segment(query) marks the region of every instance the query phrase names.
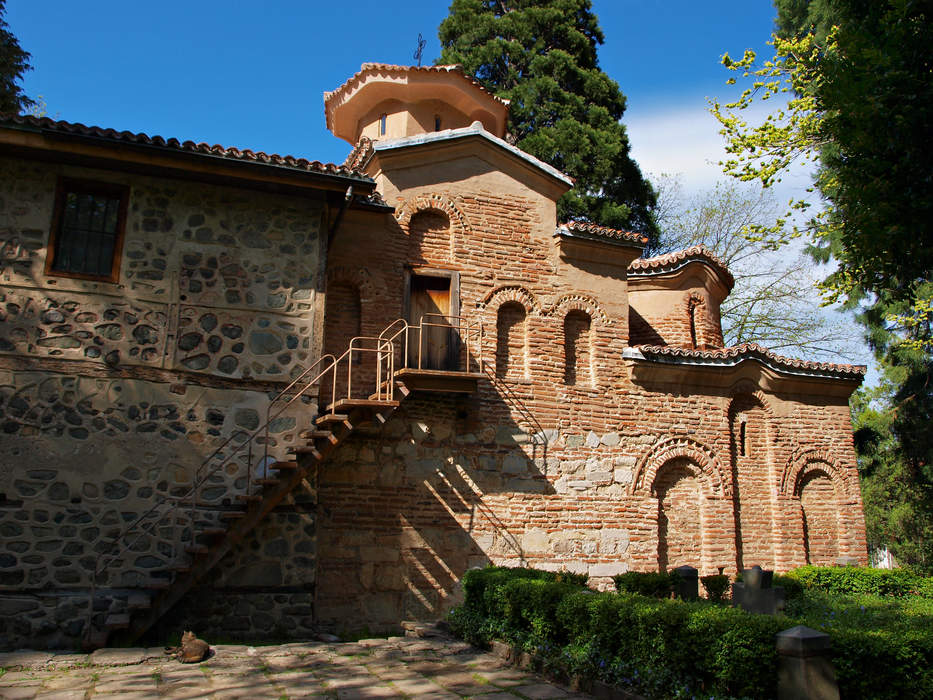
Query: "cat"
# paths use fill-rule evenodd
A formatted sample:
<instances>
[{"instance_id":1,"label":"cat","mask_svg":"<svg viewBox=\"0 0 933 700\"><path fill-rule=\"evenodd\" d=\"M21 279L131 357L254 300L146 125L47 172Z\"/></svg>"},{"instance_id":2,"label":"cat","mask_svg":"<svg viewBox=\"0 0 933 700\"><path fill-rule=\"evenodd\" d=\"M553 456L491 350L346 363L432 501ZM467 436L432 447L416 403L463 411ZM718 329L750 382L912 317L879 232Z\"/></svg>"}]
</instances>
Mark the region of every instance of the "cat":
<instances>
[{"instance_id":1,"label":"cat","mask_svg":"<svg viewBox=\"0 0 933 700\"><path fill-rule=\"evenodd\" d=\"M164 650L166 654L174 654L179 661L183 663L197 663L202 661L210 656L211 649L208 643L201 639L197 638L192 631L186 631L182 634L180 647L168 647Z\"/></svg>"}]
</instances>

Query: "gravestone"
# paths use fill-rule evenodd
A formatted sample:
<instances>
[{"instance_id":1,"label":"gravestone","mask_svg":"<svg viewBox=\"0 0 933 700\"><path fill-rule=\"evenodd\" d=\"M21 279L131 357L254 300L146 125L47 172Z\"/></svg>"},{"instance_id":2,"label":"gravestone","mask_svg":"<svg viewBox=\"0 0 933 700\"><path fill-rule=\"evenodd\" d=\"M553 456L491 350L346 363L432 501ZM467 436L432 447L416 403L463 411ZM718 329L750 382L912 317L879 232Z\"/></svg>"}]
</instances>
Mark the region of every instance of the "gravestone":
<instances>
[{"instance_id":1,"label":"gravestone","mask_svg":"<svg viewBox=\"0 0 933 700\"><path fill-rule=\"evenodd\" d=\"M838 700L840 696L838 686L833 667L828 657L830 642L830 636L804 626L797 626L776 634L776 646L779 657L777 699L782 700Z\"/></svg>"},{"instance_id":2,"label":"gravestone","mask_svg":"<svg viewBox=\"0 0 933 700\"><path fill-rule=\"evenodd\" d=\"M698 596L698 570L688 565L684 565L673 569L677 577L674 588L675 597L685 600L697 600Z\"/></svg>"},{"instance_id":3,"label":"gravestone","mask_svg":"<svg viewBox=\"0 0 933 700\"><path fill-rule=\"evenodd\" d=\"M743 571L743 581L732 584L732 606L741 608L749 612L773 615L784 608L785 594L783 587L772 587L773 571L763 570L758 565Z\"/></svg>"}]
</instances>

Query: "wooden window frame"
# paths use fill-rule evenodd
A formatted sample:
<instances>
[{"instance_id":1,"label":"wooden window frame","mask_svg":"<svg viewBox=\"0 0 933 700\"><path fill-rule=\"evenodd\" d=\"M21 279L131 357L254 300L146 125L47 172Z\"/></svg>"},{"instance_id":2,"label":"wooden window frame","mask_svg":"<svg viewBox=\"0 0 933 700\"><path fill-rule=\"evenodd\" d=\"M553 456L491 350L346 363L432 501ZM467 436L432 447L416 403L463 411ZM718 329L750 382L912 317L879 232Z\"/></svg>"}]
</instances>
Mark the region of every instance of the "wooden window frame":
<instances>
[{"instance_id":1,"label":"wooden window frame","mask_svg":"<svg viewBox=\"0 0 933 700\"><path fill-rule=\"evenodd\" d=\"M44 274L50 276L109 283L118 283L124 240L130 188L126 185L90 180L61 177L57 181L53 212L50 228ZM114 242L113 258L109 275L96 275L58 270L53 269L58 241L61 235L66 197L68 193L96 195L120 199Z\"/></svg>"}]
</instances>

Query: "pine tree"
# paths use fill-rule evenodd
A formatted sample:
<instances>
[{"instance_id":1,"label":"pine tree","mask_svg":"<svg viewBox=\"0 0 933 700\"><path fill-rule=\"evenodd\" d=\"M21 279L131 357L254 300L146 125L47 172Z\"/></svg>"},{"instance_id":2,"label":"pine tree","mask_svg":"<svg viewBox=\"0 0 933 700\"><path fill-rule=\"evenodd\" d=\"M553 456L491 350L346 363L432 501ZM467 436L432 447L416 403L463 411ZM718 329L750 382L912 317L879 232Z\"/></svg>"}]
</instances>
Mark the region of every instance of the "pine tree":
<instances>
[{"instance_id":1,"label":"pine tree","mask_svg":"<svg viewBox=\"0 0 933 700\"><path fill-rule=\"evenodd\" d=\"M15 36L10 32L4 19L5 9L5 0L0 0L0 113L17 114L29 108L35 103L24 94L17 81L21 80L24 73L31 68L29 62L30 54L21 48Z\"/></svg>"},{"instance_id":2,"label":"pine tree","mask_svg":"<svg viewBox=\"0 0 933 700\"><path fill-rule=\"evenodd\" d=\"M459 64L496 95L511 100L509 138L516 146L575 178L575 187L558 202L560 220L584 220L611 227L639 231L656 241L657 227L654 213L656 194L631 157L626 129L620 122L627 104L618 84L598 67L597 46L605 40L589 0L453 0L448 17L438 27L442 50L438 64Z\"/></svg>"}]
</instances>

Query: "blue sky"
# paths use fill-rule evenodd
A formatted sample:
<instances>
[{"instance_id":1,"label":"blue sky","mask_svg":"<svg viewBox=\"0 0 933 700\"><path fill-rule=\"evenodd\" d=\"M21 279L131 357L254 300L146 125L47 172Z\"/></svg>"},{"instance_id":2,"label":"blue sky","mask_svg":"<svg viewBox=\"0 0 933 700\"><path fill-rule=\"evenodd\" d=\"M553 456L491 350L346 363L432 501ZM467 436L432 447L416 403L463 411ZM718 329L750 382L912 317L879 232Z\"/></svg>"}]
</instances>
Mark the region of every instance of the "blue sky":
<instances>
[{"instance_id":1,"label":"blue sky","mask_svg":"<svg viewBox=\"0 0 933 700\"><path fill-rule=\"evenodd\" d=\"M361 0L346 5L308 0L266 0L262 3L233 0L162 0L156 4L108 0L69 1L7 0L7 21L25 49L32 53L34 68L23 83L28 94L45 98L49 116L83 123L340 162L350 148L324 129L322 93L338 86L365 61L410 64L419 31L426 37L425 64L440 54L436 28L448 12L445 0L407 0L401 3ZM629 102L624 122L629 126L635 157L647 172L681 172L692 189L716 177L716 168L706 161L718 159L719 141L715 122L705 113L705 97L725 94L725 72L718 63L722 52L740 53L746 46L764 50L775 14L769 0L730 2L595 0L594 6L607 40L599 52L601 67L619 83Z\"/></svg>"}]
</instances>

